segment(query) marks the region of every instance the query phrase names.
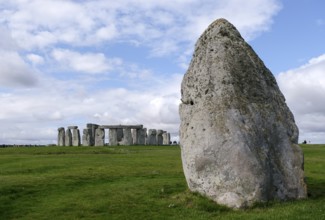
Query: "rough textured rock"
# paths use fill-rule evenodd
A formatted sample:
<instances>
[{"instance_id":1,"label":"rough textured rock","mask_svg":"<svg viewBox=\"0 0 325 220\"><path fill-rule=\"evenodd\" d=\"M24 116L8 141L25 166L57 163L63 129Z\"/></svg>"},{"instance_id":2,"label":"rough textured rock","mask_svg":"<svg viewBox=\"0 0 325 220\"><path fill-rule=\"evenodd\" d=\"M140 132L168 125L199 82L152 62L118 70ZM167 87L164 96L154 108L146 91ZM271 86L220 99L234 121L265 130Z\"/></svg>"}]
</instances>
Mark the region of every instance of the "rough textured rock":
<instances>
[{"instance_id":1,"label":"rough textured rock","mask_svg":"<svg viewBox=\"0 0 325 220\"><path fill-rule=\"evenodd\" d=\"M59 127L61 128L58 128L58 139L57 143L58 141L58 146L65 146L65 129L63 127Z\"/></svg>"},{"instance_id":2,"label":"rough textured rock","mask_svg":"<svg viewBox=\"0 0 325 220\"><path fill-rule=\"evenodd\" d=\"M65 140L65 146L72 146L72 134L71 129L68 128L66 131Z\"/></svg>"},{"instance_id":3,"label":"rough textured rock","mask_svg":"<svg viewBox=\"0 0 325 220\"><path fill-rule=\"evenodd\" d=\"M85 129L83 129L82 141L82 145L85 146L93 146L89 143L91 143L91 133L92 133L91 129L87 128Z\"/></svg>"},{"instance_id":4,"label":"rough textured rock","mask_svg":"<svg viewBox=\"0 0 325 220\"><path fill-rule=\"evenodd\" d=\"M89 130L90 128L90 134L89 132L90 137L89 146L94 146L95 144L95 130L100 126L96 124L87 123L89 124L86 125Z\"/></svg>"},{"instance_id":5,"label":"rough textured rock","mask_svg":"<svg viewBox=\"0 0 325 220\"><path fill-rule=\"evenodd\" d=\"M148 134L147 141L147 145L157 145L157 133L156 129L149 129Z\"/></svg>"},{"instance_id":6,"label":"rough textured rock","mask_svg":"<svg viewBox=\"0 0 325 220\"><path fill-rule=\"evenodd\" d=\"M72 134L73 134L72 141L72 145L75 146L80 146L80 132L78 128L77 127L73 129Z\"/></svg>"},{"instance_id":7,"label":"rough textured rock","mask_svg":"<svg viewBox=\"0 0 325 220\"><path fill-rule=\"evenodd\" d=\"M118 128L117 131L117 141L120 142L122 141L123 137L123 128Z\"/></svg>"},{"instance_id":8,"label":"rough textured rock","mask_svg":"<svg viewBox=\"0 0 325 220\"><path fill-rule=\"evenodd\" d=\"M163 145L163 130L157 130L157 138L156 136L157 140L157 145Z\"/></svg>"},{"instance_id":9,"label":"rough textured rock","mask_svg":"<svg viewBox=\"0 0 325 220\"><path fill-rule=\"evenodd\" d=\"M182 103L179 110L181 119L180 134L183 167L187 182L190 189L208 197L221 204L236 208L246 207L260 201L293 199L306 197L306 186L304 181L303 162L303 152L297 144L298 138L298 130L291 112L285 103L285 99L278 87L274 77L232 24L223 19L219 19L210 25L197 42L194 54L188 70L184 76L181 87Z\"/></svg>"},{"instance_id":10,"label":"rough textured rock","mask_svg":"<svg viewBox=\"0 0 325 220\"><path fill-rule=\"evenodd\" d=\"M139 141L139 139L140 129L132 129L131 131L132 133L133 145L138 145Z\"/></svg>"},{"instance_id":11,"label":"rough textured rock","mask_svg":"<svg viewBox=\"0 0 325 220\"><path fill-rule=\"evenodd\" d=\"M104 143L105 139L105 130L101 128L97 128L95 131L95 146L104 146L105 142Z\"/></svg>"},{"instance_id":12,"label":"rough textured rock","mask_svg":"<svg viewBox=\"0 0 325 220\"><path fill-rule=\"evenodd\" d=\"M165 131L164 131L162 136L163 138L163 145L170 145L170 133L168 133Z\"/></svg>"},{"instance_id":13,"label":"rough textured rock","mask_svg":"<svg viewBox=\"0 0 325 220\"><path fill-rule=\"evenodd\" d=\"M141 145L145 145L146 143L147 133L147 129L145 128L143 128L139 130L138 137L138 144Z\"/></svg>"},{"instance_id":14,"label":"rough textured rock","mask_svg":"<svg viewBox=\"0 0 325 220\"><path fill-rule=\"evenodd\" d=\"M124 128L123 131L123 138L121 142L120 143L121 145L125 145L128 146L133 144L132 134L131 132L131 128Z\"/></svg>"},{"instance_id":15,"label":"rough textured rock","mask_svg":"<svg viewBox=\"0 0 325 220\"><path fill-rule=\"evenodd\" d=\"M116 146L118 145L117 134L117 129L113 128L112 128L110 129L109 130L109 145L112 146Z\"/></svg>"}]
</instances>

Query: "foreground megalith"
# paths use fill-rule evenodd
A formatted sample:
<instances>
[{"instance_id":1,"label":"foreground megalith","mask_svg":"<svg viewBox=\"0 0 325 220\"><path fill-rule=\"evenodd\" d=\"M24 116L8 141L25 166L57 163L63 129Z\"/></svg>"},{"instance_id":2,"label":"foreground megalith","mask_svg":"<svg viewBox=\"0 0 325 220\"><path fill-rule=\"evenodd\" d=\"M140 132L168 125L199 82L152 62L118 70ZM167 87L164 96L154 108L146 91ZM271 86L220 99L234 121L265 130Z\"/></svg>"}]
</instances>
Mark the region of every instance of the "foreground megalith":
<instances>
[{"instance_id":1,"label":"foreground megalith","mask_svg":"<svg viewBox=\"0 0 325 220\"><path fill-rule=\"evenodd\" d=\"M240 208L249 206L256 202L302 198L306 198L306 186L304 181L303 162L303 152L297 144L298 140L298 128L272 73L268 70L253 50L243 39L234 26L224 19L219 19L211 24L196 43L194 54L188 70L184 76L181 87L181 102L179 111L181 120L180 131L180 140L184 173L190 190L197 192L210 198L220 204L235 208Z\"/></svg>"}]
</instances>

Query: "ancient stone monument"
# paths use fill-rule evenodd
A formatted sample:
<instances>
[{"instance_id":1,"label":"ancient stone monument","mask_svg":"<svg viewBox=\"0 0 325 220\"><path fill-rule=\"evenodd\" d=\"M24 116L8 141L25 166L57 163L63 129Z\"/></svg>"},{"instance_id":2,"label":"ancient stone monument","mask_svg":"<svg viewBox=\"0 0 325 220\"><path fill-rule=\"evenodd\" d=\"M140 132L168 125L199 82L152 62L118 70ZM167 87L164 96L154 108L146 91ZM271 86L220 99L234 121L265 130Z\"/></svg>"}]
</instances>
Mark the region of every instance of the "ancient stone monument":
<instances>
[{"instance_id":1,"label":"ancient stone monument","mask_svg":"<svg viewBox=\"0 0 325 220\"><path fill-rule=\"evenodd\" d=\"M144 125L105 125L87 124L87 128L83 129L82 142L83 146L105 146L105 129L109 130L108 134L109 144L110 146L125 145L143 145L147 144L147 129L142 127ZM65 135L64 132L64 128L58 128L58 146L80 146L80 134L78 126L68 126ZM155 129L149 129L152 131L149 132L151 137L150 141L151 145L164 145L168 142L169 146L170 139L170 135L164 131L158 129L158 134ZM159 139L159 142L156 141ZM62 140L65 139L65 141Z\"/></svg>"},{"instance_id":2,"label":"ancient stone monument","mask_svg":"<svg viewBox=\"0 0 325 220\"><path fill-rule=\"evenodd\" d=\"M58 146L65 146L65 131L64 127L60 127L59 129L58 127Z\"/></svg>"},{"instance_id":3,"label":"ancient stone monument","mask_svg":"<svg viewBox=\"0 0 325 220\"><path fill-rule=\"evenodd\" d=\"M157 141L157 145L163 145L163 130L157 130L157 135L156 139Z\"/></svg>"},{"instance_id":4,"label":"ancient stone monument","mask_svg":"<svg viewBox=\"0 0 325 220\"><path fill-rule=\"evenodd\" d=\"M147 141L147 145L157 145L157 130L155 129L149 129L148 134Z\"/></svg>"},{"instance_id":5,"label":"ancient stone monument","mask_svg":"<svg viewBox=\"0 0 325 220\"><path fill-rule=\"evenodd\" d=\"M285 103L285 99L278 87L274 77L250 46L246 43L234 26L224 19L219 19L211 24L196 43L194 54L188 70L184 76L181 87L181 102L179 111L181 120L180 131L180 140L184 173L190 190L197 192L210 198L220 204L235 208L247 207L256 202L302 198L306 198L306 186L304 181L303 160L303 152L297 144L298 140L298 130L291 112Z\"/></svg>"},{"instance_id":6,"label":"ancient stone monument","mask_svg":"<svg viewBox=\"0 0 325 220\"><path fill-rule=\"evenodd\" d=\"M66 138L65 146L72 146L72 133L70 128L69 127L66 131L65 140Z\"/></svg>"},{"instance_id":7,"label":"ancient stone monument","mask_svg":"<svg viewBox=\"0 0 325 220\"><path fill-rule=\"evenodd\" d=\"M105 139L105 132L104 128L100 127L98 127L95 131L95 146L104 146L105 142L104 143Z\"/></svg>"},{"instance_id":8,"label":"ancient stone monument","mask_svg":"<svg viewBox=\"0 0 325 220\"><path fill-rule=\"evenodd\" d=\"M86 129L83 129L82 141L82 145L85 146L93 146L91 145L91 141L92 135L91 137L92 130L88 128L84 128Z\"/></svg>"},{"instance_id":9,"label":"ancient stone monument","mask_svg":"<svg viewBox=\"0 0 325 220\"><path fill-rule=\"evenodd\" d=\"M72 146L80 146L81 142L80 141L80 132L78 128L78 126L69 126L68 128L69 130L72 129Z\"/></svg>"}]
</instances>

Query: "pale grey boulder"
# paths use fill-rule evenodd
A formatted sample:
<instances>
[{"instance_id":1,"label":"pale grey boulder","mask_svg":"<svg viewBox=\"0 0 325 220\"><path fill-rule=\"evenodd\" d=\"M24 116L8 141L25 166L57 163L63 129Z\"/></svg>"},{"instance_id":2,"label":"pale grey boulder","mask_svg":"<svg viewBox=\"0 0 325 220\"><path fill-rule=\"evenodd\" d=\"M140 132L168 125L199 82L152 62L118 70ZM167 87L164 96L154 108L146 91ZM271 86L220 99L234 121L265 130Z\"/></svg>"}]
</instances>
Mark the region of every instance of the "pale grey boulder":
<instances>
[{"instance_id":1,"label":"pale grey boulder","mask_svg":"<svg viewBox=\"0 0 325 220\"><path fill-rule=\"evenodd\" d=\"M249 45L244 40L234 26L224 19L219 19L210 25L196 43L194 54L188 70L184 76L181 87L181 102L179 110L181 122L180 129L180 141L184 173L190 190L197 192L210 198L220 204L235 208L240 208L250 206L256 202L306 198L306 186L304 181L303 160L303 153L298 144L298 129L295 123L293 115L285 103L285 99L278 87L275 78Z\"/></svg>"}]
</instances>

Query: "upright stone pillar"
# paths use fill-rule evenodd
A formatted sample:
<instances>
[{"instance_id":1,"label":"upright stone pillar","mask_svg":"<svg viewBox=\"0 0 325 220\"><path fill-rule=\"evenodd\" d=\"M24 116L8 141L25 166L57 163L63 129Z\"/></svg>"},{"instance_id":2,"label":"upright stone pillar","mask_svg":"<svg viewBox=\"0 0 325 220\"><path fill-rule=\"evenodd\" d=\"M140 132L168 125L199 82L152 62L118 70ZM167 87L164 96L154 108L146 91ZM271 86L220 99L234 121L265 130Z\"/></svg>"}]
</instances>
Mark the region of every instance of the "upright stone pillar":
<instances>
[{"instance_id":1,"label":"upright stone pillar","mask_svg":"<svg viewBox=\"0 0 325 220\"><path fill-rule=\"evenodd\" d=\"M65 146L72 146L72 133L70 128L69 127L66 131L65 140Z\"/></svg>"},{"instance_id":2,"label":"upright stone pillar","mask_svg":"<svg viewBox=\"0 0 325 220\"><path fill-rule=\"evenodd\" d=\"M150 145L157 145L157 133L156 129L149 129L148 136L147 144Z\"/></svg>"},{"instance_id":3,"label":"upright stone pillar","mask_svg":"<svg viewBox=\"0 0 325 220\"><path fill-rule=\"evenodd\" d=\"M90 129L90 134L89 132L90 138L90 142L89 146L94 146L95 144L95 130L100 126L96 124L93 124L89 123L88 125L87 123L87 128Z\"/></svg>"},{"instance_id":4,"label":"upright stone pillar","mask_svg":"<svg viewBox=\"0 0 325 220\"><path fill-rule=\"evenodd\" d=\"M168 145L172 144L171 143L171 140L170 133L167 133L167 137Z\"/></svg>"},{"instance_id":5,"label":"upright stone pillar","mask_svg":"<svg viewBox=\"0 0 325 220\"><path fill-rule=\"evenodd\" d=\"M110 128L109 131L109 145L112 146L117 146L118 144L117 133L117 129L115 128Z\"/></svg>"},{"instance_id":6,"label":"upright stone pillar","mask_svg":"<svg viewBox=\"0 0 325 220\"><path fill-rule=\"evenodd\" d=\"M133 145L138 145L139 141L139 137L140 129L132 129L131 131L132 133Z\"/></svg>"},{"instance_id":7,"label":"upright stone pillar","mask_svg":"<svg viewBox=\"0 0 325 220\"><path fill-rule=\"evenodd\" d=\"M60 146L65 146L65 129L63 127L59 127L61 128L58 128L58 141L57 145Z\"/></svg>"},{"instance_id":8,"label":"upright stone pillar","mask_svg":"<svg viewBox=\"0 0 325 220\"><path fill-rule=\"evenodd\" d=\"M120 142L122 141L123 137L123 128L117 128L117 141Z\"/></svg>"},{"instance_id":9,"label":"upright stone pillar","mask_svg":"<svg viewBox=\"0 0 325 220\"><path fill-rule=\"evenodd\" d=\"M163 133L163 130L157 130L157 145L163 145L163 135L162 137Z\"/></svg>"},{"instance_id":10,"label":"upright stone pillar","mask_svg":"<svg viewBox=\"0 0 325 220\"><path fill-rule=\"evenodd\" d=\"M169 145L168 134L165 130L162 135L163 141L163 145Z\"/></svg>"},{"instance_id":11,"label":"upright stone pillar","mask_svg":"<svg viewBox=\"0 0 325 220\"><path fill-rule=\"evenodd\" d=\"M104 143L105 135L105 130L101 128L97 128L95 131L95 146L104 146L105 142Z\"/></svg>"},{"instance_id":12,"label":"upright stone pillar","mask_svg":"<svg viewBox=\"0 0 325 220\"><path fill-rule=\"evenodd\" d=\"M131 128L124 128L123 131L123 138L121 144L121 145L125 145L128 146L133 144L132 134L131 132Z\"/></svg>"},{"instance_id":13,"label":"upright stone pillar","mask_svg":"<svg viewBox=\"0 0 325 220\"><path fill-rule=\"evenodd\" d=\"M82 144L84 146L91 146L90 144L91 134L90 136L91 132L91 129L87 128L85 129L83 129Z\"/></svg>"},{"instance_id":14,"label":"upright stone pillar","mask_svg":"<svg viewBox=\"0 0 325 220\"><path fill-rule=\"evenodd\" d=\"M69 129L72 129L72 145L75 146L80 146L80 132L77 126L69 126Z\"/></svg>"},{"instance_id":15,"label":"upright stone pillar","mask_svg":"<svg viewBox=\"0 0 325 220\"><path fill-rule=\"evenodd\" d=\"M143 129L139 129L138 134L138 144L141 145L145 145L146 143L147 133L147 129L145 128L141 128Z\"/></svg>"}]
</instances>

